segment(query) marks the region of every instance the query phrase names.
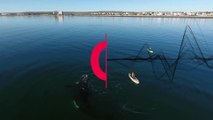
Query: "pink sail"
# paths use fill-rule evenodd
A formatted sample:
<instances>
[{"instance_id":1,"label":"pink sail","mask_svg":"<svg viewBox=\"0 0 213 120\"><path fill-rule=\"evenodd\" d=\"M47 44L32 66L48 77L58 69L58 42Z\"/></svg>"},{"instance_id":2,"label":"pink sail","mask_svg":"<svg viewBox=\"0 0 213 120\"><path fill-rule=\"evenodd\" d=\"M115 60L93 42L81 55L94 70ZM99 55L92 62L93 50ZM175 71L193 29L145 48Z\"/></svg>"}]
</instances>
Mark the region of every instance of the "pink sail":
<instances>
[{"instance_id":1,"label":"pink sail","mask_svg":"<svg viewBox=\"0 0 213 120\"><path fill-rule=\"evenodd\" d=\"M108 53L107 46L107 33L105 36L105 40L96 45L92 52L90 62L93 73L101 80L105 81L105 88L107 88L107 72L108 70L107 65L108 67L107 58L107 51ZM101 69L100 64L99 58L101 53L105 48L105 72Z\"/></svg>"}]
</instances>

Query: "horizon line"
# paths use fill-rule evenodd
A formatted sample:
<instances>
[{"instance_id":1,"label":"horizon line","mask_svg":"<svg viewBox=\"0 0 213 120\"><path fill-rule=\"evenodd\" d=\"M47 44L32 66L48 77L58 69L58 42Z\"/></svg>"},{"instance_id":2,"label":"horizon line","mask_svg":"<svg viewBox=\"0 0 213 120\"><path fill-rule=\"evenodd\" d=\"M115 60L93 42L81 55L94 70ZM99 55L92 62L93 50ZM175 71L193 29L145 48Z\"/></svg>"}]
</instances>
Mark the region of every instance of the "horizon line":
<instances>
[{"instance_id":1,"label":"horizon line","mask_svg":"<svg viewBox=\"0 0 213 120\"><path fill-rule=\"evenodd\" d=\"M143 10L141 11L137 10L139 11L133 10L125 10L127 11L123 10L91 10L85 11L87 10L83 11L78 11L64 10L32 10L28 11L0 11L0 13L7 13L22 12L49 12L56 11L71 12L213 12L213 10L203 10L197 11L199 10L195 11L186 11L182 10L184 11L178 10Z\"/></svg>"}]
</instances>

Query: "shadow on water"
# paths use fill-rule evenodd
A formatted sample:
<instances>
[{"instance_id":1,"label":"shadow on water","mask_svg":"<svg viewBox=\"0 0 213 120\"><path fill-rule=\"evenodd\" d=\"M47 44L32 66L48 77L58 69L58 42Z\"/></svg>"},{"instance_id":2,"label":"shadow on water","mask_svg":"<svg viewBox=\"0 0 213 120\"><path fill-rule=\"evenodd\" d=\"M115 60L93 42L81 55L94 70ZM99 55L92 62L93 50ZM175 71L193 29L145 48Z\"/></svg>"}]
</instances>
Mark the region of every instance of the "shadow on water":
<instances>
[{"instance_id":1,"label":"shadow on water","mask_svg":"<svg viewBox=\"0 0 213 120\"><path fill-rule=\"evenodd\" d=\"M198 41L193 32L190 26L187 25L184 32L183 38L182 38L178 53L178 55L176 58L172 58L166 57L166 56L163 52L155 53L154 54L149 51L150 47L148 44L144 44L137 54L136 56L132 56L123 58L109 58L108 61L125 61L142 62L146 61L151 62L153 72L156 79L160 79L165 76L167 76L170 82L173 82L175 75L175 73L179 63L183 63L183 61L187 61L187 63L191 63L194 65L192 66L187 68L188 70L192 70L197 68L198 66L203 64L207 66L210 70L211 69L213 68L213 62L212 64L213 58L213 56L207 57L204 54L200 46ZM163 72L158 72L161 71Z\"/></svg>"}]
</instances>

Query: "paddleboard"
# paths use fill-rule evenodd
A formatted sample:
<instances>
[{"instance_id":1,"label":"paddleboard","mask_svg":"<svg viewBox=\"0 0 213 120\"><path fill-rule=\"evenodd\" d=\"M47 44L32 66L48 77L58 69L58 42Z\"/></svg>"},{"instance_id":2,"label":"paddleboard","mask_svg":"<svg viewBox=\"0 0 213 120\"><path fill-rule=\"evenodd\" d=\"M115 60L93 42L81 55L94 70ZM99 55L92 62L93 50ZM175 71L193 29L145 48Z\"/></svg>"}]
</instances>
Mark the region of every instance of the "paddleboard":
<instances>
[{"instance_id":1,"label":"paddleboard","mask_svg":"<svg viewBox=\"0 0 213 120\"><path fill-rule=\"evenodd\" d=\"M137 78L133 78L131 77L131 73L128 74L128 75L132 82L136 83L134 84L139 84L140 83L138 79Z\"/></svg>"},{"instance_id":2,"label":"paddleboard","mask_svg":"<svg viewBox=\"0 0 213 120\"><path fill-rule=\"evenodd\" d=\"M152 54L153 52L153 50L151 50L147 49L147 52Z\"/></svg>"}]
</instances>

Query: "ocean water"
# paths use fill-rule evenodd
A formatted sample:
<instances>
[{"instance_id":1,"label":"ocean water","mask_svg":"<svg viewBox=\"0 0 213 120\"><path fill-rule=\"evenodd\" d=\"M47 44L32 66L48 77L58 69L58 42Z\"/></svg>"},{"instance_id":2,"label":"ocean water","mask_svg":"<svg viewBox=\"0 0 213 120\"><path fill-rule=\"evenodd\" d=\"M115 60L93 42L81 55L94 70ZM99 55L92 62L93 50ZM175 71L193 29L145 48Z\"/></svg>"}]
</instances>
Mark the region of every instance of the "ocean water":
<instances>
[{"instance_id":1,"label":"ocean water","mask_svg":"<svg viewBox=\"0 0 213 120\"><path fill-rule=\"evenodd\" d=\"M143 119L154 120L181 119L186 120L190 119L199 120L212 120L213 106L213 77L212 60L207 61L200 59L192 59L195 57L200 57L200 51L196 49L199 48L207 59L213 56L213 19L181 18L157 18L125 17L79 17L23 16L14 17L16 16L4 17L0 17L0 120L48 120L66 120L70 119L93 120L139 120ZM154 55L163 55L166 59L173 58L167 62L171 65L175 63L173 59L177 58L182 39L186 39L185 51L181 53L181 57L172 80L165 74L164 67L169 75L174 67L164 66L160 59L153 60L133 61L122 60L114 61L108 61L108 88L104 90L104 82L97 79L92 73L90 65L90 55L94 46L103 40L106 33L108 34L108 58L122 58L136 56L142 47L146 44L150 46L154 51ZM89 74L89 82L91 94L89 96L89 106L82 105L78 110L73 103L74 95L78 92L74 89L76 85L75 82L80 81L81 74ZM138 85L133 84L128 77L128 72L135 71L141 83ZM185 38L183 37L185 28L188 24L191 28L195 37L192 37L192 33L187 32ZM104 55L100 57L102 68L104 65ZM146 51L143 50L142 57L147 57ZM196 38L199 47L193 44Z\"/></svg>"}]
</instances>

